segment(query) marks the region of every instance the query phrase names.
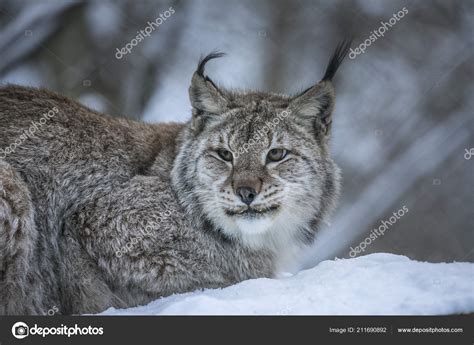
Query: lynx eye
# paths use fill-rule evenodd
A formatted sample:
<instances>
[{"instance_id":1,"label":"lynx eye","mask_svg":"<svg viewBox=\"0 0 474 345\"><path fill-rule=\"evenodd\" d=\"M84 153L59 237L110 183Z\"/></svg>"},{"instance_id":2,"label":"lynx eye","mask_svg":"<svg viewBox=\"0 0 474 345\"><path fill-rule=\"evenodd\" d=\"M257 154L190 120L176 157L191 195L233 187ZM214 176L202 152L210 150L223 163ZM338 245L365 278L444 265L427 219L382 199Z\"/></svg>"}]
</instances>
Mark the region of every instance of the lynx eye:
<instances>
[{"instance_id":1,"label":"lynx eye","mask_svg":"<svg viewBox=\"0 0 474 345\"><path fill-rule=\"evenodd\" d=\"M227 150L223 149L219 149L218 148L217 153L221 159L223 159L225 161L229 161L229 162L233 160L233 156L231 152Z\"/></svg>"},{"instance_id":2,"label":"lynx eye","mask_svg":"<svg viewBox=\"0 0 474 345\"><path fill-rule=\"evenodd\" d=\"M288 151L284 149L279 149L275 148L270 150L267 155L267 161L274 162L280 161L281 160L286 156Z\"/></svg>"}]
</instances>

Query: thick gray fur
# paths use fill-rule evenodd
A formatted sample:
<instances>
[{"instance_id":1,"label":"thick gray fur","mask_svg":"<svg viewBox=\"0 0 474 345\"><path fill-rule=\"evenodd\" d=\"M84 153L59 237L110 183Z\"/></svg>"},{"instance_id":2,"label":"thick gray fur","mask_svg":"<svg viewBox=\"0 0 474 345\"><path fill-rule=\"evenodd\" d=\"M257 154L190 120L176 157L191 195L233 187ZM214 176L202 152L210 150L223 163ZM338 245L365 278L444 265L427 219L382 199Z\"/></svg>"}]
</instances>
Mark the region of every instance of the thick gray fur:
<instances>
[{"instance_id":1,"label":"thick gray fur","mask_svg":"<svg viewBox=\"0 0 474 345\"><path fill-rule=\"evenodd\" d=\"M145 124L100 114L56 93L33 88L10 86L0 88L0 225L0 314L47 314L51 309L63 314L98 313L110 307L122 308L144 304L161 296L204 288L224 287L246 279L273 276L288 265L313 241L315 234L335 205L339 187L339 170L330 158L328 144L334 99L334 91L330 80L324 80L299 95L287 96L267 93L230 91L217 87L204 73L204 64L216 55L212 55L202 60L192 79L190 93L193 115L189 123ZM235 194L235 185L256 184L259 193L251 211ZM280 162L267 162L265 157L272 146L288 149L288 155ZM234 153L233 162L224 161L217 153L220 148ZM332 58L331 77L337 67L345 51ZM276 126L264 127L276 117L280 120Z\"/></svg>"}]
</instances>

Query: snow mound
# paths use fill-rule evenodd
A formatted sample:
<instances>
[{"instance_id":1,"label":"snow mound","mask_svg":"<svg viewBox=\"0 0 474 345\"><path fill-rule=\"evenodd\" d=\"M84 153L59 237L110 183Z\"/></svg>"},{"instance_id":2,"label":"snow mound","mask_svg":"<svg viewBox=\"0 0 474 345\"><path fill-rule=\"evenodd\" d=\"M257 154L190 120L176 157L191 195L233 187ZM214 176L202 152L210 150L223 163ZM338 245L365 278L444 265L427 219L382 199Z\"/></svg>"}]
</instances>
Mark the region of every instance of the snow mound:
<instances>
[{"instance_id":1,"label":"snow mound","mask_svg":"<svg viewBox=\"0 0 474 345\"><path fill-rule=\"evenodd\" d=\"M156 300L145 306L119 310L112 307L101 314L106 315L234 315L362 315L428 315L470 313L474 312L474 263L433 263L413 261L403 256L381 253L349 259L337 259L333 261L324 261L315 267L281 279L253 279L222 289L214 289L174 295Z\"/></svg>"}]
</instances>

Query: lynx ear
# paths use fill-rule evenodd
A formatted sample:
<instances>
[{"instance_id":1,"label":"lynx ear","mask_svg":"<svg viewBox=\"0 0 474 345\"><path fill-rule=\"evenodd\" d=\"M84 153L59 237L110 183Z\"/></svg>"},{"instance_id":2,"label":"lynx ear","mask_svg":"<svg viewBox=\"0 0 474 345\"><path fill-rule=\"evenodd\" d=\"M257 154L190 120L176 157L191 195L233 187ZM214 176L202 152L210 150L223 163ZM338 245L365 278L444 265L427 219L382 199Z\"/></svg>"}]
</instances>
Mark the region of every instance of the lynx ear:
<instances>
[{"instance_id":1,"label":"lynx ear","mask_svg":"<svg viewBox=\"0 0 474 345\"><path fill-rule=\"evenodd\" d=\"M336 49L329 63L323 78L319 83L307 89L293 98L290 104L290 108L296 115L298 120L302 121L306 126L309 122L316 131L318 137L321 135L325 136L329 134L332 121L332 112L334 108L335 98L334 88L331 81L340 65L350 49L350 41L343 41Z\"/></svg>"},{"instance_id":2,"label":"lynx ear","mask_svg":"<svg viewBox=\"0 0 474 345\"><path fill-rule=\"evenodd\" d=\"M318 135L322 133L325 135L329 134L332 120L331 117L334 106L335 98L334 89L330 81L321 81L321 82L303 92L297 96L291 101L290 106L291 111L303 125L309 125L316 130Z\"/></svg>"},{"instance_id":3,"label":"lynx ear","mask_svg":"<svg viewBox=\"0 0 474 345\"><path fill-rule=\"evenodd\" d=\"M214 52L200 59L197 69L193 75L189 91L189 95L192 107L193 107L193 120L197 117L204 116L206 117L214 115L218 115L225 111L227 105L227 101L223 94L210 78L204 74L204 69L207 62L212 59L221 57L225 54L217 52Z\"/></svg>"}]
</instances>

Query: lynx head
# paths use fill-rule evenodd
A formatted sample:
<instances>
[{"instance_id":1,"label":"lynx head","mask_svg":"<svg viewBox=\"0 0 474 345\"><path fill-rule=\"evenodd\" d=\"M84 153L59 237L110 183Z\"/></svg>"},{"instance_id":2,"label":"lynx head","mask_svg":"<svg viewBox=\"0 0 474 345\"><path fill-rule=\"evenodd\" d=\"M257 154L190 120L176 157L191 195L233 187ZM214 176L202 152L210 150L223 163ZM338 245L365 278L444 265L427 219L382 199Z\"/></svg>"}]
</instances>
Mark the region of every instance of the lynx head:
<instances>
[{"instance_id":1,"label":"lynx head","mask_svg":"<svg viewBox=\"0 0 474 345\"><path fill-rule=\"evenodd\" d=\"M258 248L267 247L277 250L292 243L309 244L321 223L334 206L339 188L339 170L330 158L328 148L334 99L334 91L331 80L347 52L349 45L343 42L336 50L321 82L296 95L290 96L258 92L241 92L219 88L204 72L204 67L209 60L220 57L220 53L210 54L201 60L192 78L189 94L193 110L193 116L184 135L172 174L173 184L181 201L190 213L194 214L197 221L204 221L228 238L239 240L245 245Z\"/></svg>"}]
</instances>

